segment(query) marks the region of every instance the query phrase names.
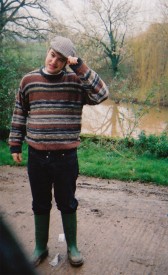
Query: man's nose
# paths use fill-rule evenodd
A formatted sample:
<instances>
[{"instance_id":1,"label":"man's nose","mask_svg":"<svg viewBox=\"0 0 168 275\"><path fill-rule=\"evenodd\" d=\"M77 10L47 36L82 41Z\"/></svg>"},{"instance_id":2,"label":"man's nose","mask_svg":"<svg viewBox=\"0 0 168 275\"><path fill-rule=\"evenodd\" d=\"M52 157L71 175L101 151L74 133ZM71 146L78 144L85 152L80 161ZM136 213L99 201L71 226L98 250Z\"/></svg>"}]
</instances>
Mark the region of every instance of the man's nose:
<instances>
[{"instance_id":1,"label":"man's nose","mask_svg":"<svg viewBox=\"0 0 168 275\"><path fill-rule=\"evenodd\" d=\"M59 58L55 57L52 59L52 64L53 64L57 63L58 59Z\"/></svg>"}]
</instances>

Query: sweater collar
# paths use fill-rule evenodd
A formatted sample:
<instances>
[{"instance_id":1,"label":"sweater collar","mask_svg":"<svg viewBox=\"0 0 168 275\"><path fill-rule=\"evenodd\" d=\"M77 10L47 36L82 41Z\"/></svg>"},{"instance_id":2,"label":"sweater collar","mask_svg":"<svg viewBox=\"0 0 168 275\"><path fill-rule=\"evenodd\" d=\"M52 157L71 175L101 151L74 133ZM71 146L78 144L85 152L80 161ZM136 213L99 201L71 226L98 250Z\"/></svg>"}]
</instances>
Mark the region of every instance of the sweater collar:
<instances>
[{"instance_id":1,"label":"sweater collar","mask_svg":"<svg viewBox=\"0 0 168 275\"><path fill-rule=\"evenodd\" d=\"M57 74L50 74L45 72L45 68L43 67L41 67L40 70L40 72L42 75L43 76L47 79L50 80L55 80L61 78L64 74L65 72L63 70L61 71Z\"/></svg>"}]
</instances>

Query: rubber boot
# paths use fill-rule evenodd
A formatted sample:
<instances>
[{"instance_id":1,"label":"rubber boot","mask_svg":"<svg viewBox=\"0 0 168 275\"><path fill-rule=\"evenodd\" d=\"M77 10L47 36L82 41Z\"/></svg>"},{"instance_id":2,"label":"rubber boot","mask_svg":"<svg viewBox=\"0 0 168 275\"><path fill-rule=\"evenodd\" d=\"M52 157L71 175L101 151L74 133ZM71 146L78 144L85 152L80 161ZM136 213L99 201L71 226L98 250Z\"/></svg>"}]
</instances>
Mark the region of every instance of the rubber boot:
<instances>
[{"instance_id":1,"label":"rubber boot","mask_svg":"<svg viewBox=\"0 0 168 275\"><path fill-rule=\"evenodd\" d=\"M34 215L35 231L35 249L32 256L32 263L34 266L38 266L48 255L48 250L47 246L49 231L49 226L50 216L49 214L47 215Z\"/></svg>"},{"instance_id":2,"label":"rubber boot","mask_svg":"<svg viewBox=\"0 0 168 275\"><path fill-rule=\"evenodd\" d=\"M77 222L76 211L75 213L69 214L65 214L61 213L62 217L62 220L65 237L67 243L67 247L68 257L70 264L77 267L82 265L83 264L83 260L82 256L77 247L76 234L77 236Z\"/></svg>"}]
</instances>

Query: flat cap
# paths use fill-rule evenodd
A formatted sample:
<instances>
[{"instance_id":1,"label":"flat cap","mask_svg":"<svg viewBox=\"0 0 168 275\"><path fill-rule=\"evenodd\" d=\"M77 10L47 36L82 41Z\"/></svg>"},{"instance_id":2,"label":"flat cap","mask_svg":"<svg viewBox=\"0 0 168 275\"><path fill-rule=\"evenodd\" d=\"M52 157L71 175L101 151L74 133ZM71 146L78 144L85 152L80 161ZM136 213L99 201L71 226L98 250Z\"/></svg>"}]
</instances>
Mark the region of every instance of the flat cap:
<instances>
[{"instance_id":1,"label":"flat cap","mask_svg":"<svg viewBox=\"0 0 168 275\"><path fill-rule=\"evenodd\" d=\"M50 47L57 52L61 54L65 57L68 58L68 56L72 56L74 57L76 53L75 54L75 49L74 45L70 39L65 37L60 36L56 36L56 37L52 39L50 43Z\"/></svg>"}]
</instances>

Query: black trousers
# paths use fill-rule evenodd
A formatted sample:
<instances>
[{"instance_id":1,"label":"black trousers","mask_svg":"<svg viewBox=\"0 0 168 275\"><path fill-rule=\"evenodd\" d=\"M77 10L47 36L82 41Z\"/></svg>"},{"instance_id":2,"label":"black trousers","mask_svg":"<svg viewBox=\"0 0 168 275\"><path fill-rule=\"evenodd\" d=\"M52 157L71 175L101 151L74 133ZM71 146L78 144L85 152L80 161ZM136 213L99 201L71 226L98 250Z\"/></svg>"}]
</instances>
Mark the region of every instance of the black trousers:
<instances>
[{"instance_id":1,"label":"black trousers","mask_svg":"<svg viewBox=\"0 0 168 275\"><path fill-rule=\"evenodd\" d=\"M29 146L28 151L28 172L32 195L33 199L32 204L32 208L35 214L49 214L52 207L52 187L54 192L55 201L59 210L63 213L73 213L77 210L78 202L75 196L76 186L76 182L78 175L79 170L78 166L77 149L54 151L43 151L37 150Z\"/></svg>"}]
</instances>

